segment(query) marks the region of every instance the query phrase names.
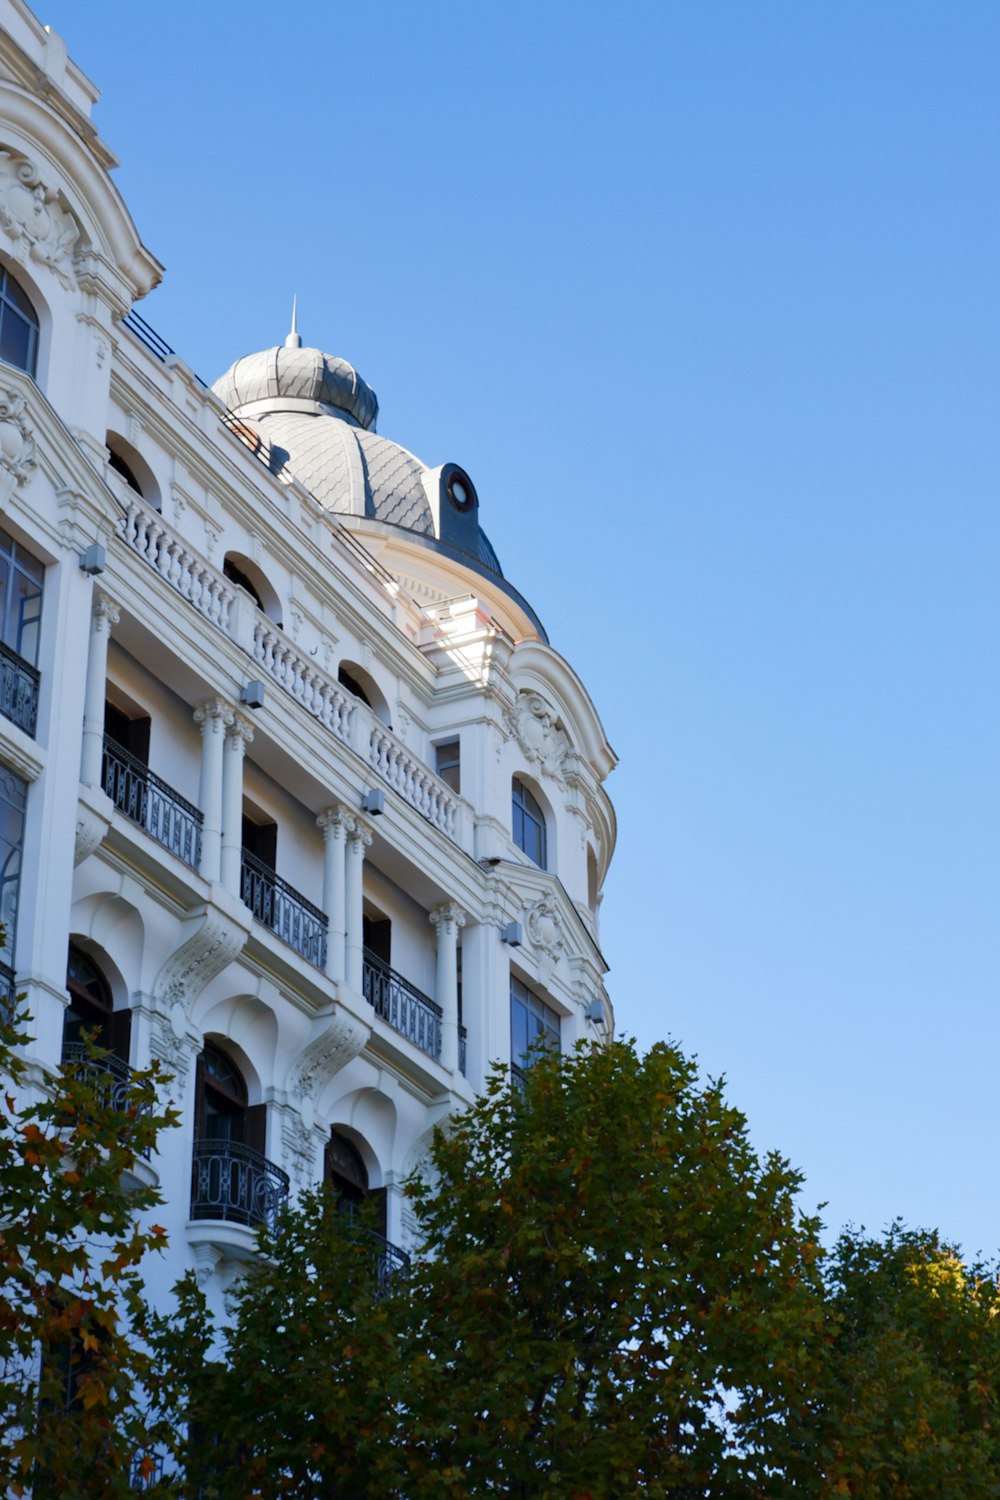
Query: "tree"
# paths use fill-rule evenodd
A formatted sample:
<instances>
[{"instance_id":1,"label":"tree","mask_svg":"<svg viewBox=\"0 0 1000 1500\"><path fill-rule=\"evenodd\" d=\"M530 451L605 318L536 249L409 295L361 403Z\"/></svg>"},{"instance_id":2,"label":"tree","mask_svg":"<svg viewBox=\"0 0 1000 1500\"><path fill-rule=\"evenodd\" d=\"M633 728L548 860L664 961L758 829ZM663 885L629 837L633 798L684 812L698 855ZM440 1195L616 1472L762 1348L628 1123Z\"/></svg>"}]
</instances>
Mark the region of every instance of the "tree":
<instances>
[{"instance_id":1,"label":"tree","mask_svg":"<svg viewBox=\"0 0 1000 1500\"><path fill-rule=\"evenodd\" d=\"M90 1046L87 1057L30 1088L36 1099L30 1104L26 1065L15 1049L28 1042L25 1015L0 1014L0 1072L7 1083L0 1106L0 1386L0 1492L76 1500L85 1481L88 1494L131 1499L133 1470L147 1472L149 1443L143 1386L150 1369L141 1341L146 1318L141 1296L141 1261L164 1243L163 1230L141 1217L160 1201L156 1189L136 1183L135 1167L152 1149L159 1131L177 1120L172 1110L157 1108L158 1066L133 1074L127 1088L111 1089L102 1050Z\"/></svg>"},{"instance_id":2,"label":"tree","mask_svg":"<svg viewBox=\"0 0 1000 1500\"><path fill-rule=\"evenodd\" d=\"M1000 1494L1000 1298L996 1266L963 1265L958 1250L932 1232L907 1229L897 1221L881 1239L851 1229L842 1233L828 1262L824 1334L825 1354L819 1369L814 1426L799 1435L800 1444L816 1459L818 1494L864 1496L866 1500L928 1500L932 1497L994 1497Z\"/></svg>"},{"instance_id":3,"label":"tree","mask_svg":"<svg viewBox=\"0 0 1000 1500\"><path fill-rule=\"evenodd\" d=\"M366 1230L345 1220L328 1194L313 1193L285 1217L238 1292L217 1363L204 1303L192 1282L185 1286L186 1323L160 1329L162 1364L182 1363L176 1418L213 1437L194 1463L213 1467L219 1496L473 1496L770 1495L782 1493L771 1455L794 1407L808 1398L812 1356L822 1319L816 1245L818 1224L795 1208L798 1175L777 1156L760 1161L748 1142L745 1122L716 1085L699 1087L695 1067L670 1046L655 1047L644 1059L625 1043L536 1059L521 1089L498 1073L480 1100L434 1140L432 1174L411 1187L428 1250L408 1275L379 1281Z\"/></svg>"}]
</instances>

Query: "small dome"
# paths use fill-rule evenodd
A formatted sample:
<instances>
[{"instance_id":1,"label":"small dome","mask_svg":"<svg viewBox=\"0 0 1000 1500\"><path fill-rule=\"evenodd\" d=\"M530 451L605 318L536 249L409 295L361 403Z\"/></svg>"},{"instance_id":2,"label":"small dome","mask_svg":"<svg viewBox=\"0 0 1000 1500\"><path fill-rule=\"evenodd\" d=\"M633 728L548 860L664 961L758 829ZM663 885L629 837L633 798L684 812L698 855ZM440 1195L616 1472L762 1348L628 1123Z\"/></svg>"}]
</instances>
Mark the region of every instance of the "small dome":
<instances>
[{"instance_id":1,"label":"small dome","mask_svg":"<svg viewBox=\"0 0 1000 1500\"><path fill-rule=\"evenodd\" d=\"M273 411L282 401L314 403L348 417L366 430L374 431L378 412L378 402L375 393L348 362L314 348L290 346L286 344L239 358L212 386L213 392L238 416L257 403L266 402Z\"/></svg>"}]
</instances>

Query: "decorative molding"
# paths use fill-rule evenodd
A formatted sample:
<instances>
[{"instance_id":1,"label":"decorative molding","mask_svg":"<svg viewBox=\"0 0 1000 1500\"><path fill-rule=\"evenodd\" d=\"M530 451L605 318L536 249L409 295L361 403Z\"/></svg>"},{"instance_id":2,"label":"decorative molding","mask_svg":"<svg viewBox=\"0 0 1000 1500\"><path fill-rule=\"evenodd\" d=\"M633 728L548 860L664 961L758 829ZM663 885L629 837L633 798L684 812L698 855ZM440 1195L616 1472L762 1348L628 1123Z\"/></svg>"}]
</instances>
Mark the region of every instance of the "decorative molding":
<instances>
[{"instance_id":1,"label":"decorative molding","mask_svg":"<svg viewBox=\"0 0 1000 1500\"><path fill-rule=\"evenodd\" d=\"M162 1063L166 1071L171 1074L179 1087L183 1086L192 1062L198 1053L200 1045L199 1038L189 1029L186 1010L181 1000L174 1001L166 1011L161 1008L163 1002L156 999L155 1023L150 1030L150 1054Z\"/></svg>"},{"instance_id":2,"label":"decorative molding","mask_svg":"<svg viewBox=\"0 0 1000 1500\"><path fill-rule=\"evenodd\" d=\"M466 914L455 902L448 902L430 911L428 915L429 922L434 927L440 941L443 929L444 933L448 933L453 930L461 929L466 923Z\"/></svg>"},{"instance_id":3,"label":"decorative molding","mask_svg":"<svg viewBox=\"0 0 1000 1500\"><path fill-rule=\"evenodd\" d=\"M314 1125L310 1125L300 1112L291 1105L277 1106L281 1120L281 1137L284 1160L290 1175L298 1187L306 1187L317 1179L317 1163L323 1144L322 1134Z\"/></svg>"},{"instance_id":4,"label":"decorative molding","mask_svg":"<svg viewBox=\"0 0 1000 1500\"><path fill-rule=\"evenodd\" d=\"M53 271L65 289L72 290L76 285L74 258L81 229L60 192L41 184L36 165L21 153L3 149L0 153L0 229L12 243L15 258L24 263L31 259Z\"/></svg>"},{"instance_id":5,"label":"decorative molding","mask_svg":"<svg viewBox=\"0 0 1000 1500\"><path fill-rule=\"evenodd\" d=\"M306 1100L313 1101L329 1080L363 1050L372 1030L340 1005L323 1024L323 1029L305 1048L293 1066L289 1092L300 1105Z\"/></svg>"},{"instance_id":6,"label":"decorative molding","mask_svg":"<svg viewBox=\"0 0 1000 1500\"><path fill-rule=\"evenodd\" d=\"M530 907L525 908L525 923L529 939L537 954L539 977L546 983L566 945L565 931L557 906L544 895Z\"/></svg>"},{"instance_id":7,"label":"decorative molding","mask_svg":"<svg viewBox=\"0 0 1000 1500\"><path fill-rule=\"evenodd\" d=\"M248 910L245 925L216 905L209 904L200 918L193 918L201 924L164 963L154 985L154 992L163 1007L180 1004L186 1016L194 1001L208 983L242 951L247 939L252 919Z\"/></svg>"},{"instance_id":8,"label":"decorative molding","mask_svg":"<svg viewBox=\"0 0 1000 1500\"><path fill-rule=\"evenodd\" d=\"M113 811L113 802L102 790L81 785L76 817L74 867L78 866L101 845L111 825Z\"/></svg>"},{"instance_id":9,"label":"decorative molding","mask_svg":"<svg viewBox=\"0 0 1000 1500\"><path fill-rule=\"evenodd\" d=\"M565 762L570 750L568 737L557 720L557 714L540 694L530 691L521 691L513 708L506 715L508 725L528 763L562 781Z\"/></svg>"},{"instance_id":10,"label":"decorative molding","mask_svg":"<svg viewBox=\"0 0 1000 1500\"><path fill-rule=\"evenodd\" d=\"M193 716L200 729L203 738L210 733L223 733L233 724L235 717L235 710L222 699L217 697L206 701L195 710Z\"/></svg>"},{"instance_id":11,"label":"decorative molding","mask_svg":"<svg viewBox=\"0 0 1000 1500\"><path fill-rule=\"evenodd\" d=\"M26 401L17 391L8 387L0 387L0 486L5 500L16 487L23 486L37 465L36 451L32 428L26 417Z\"/></svg>"},{"instance_id":12,"label":"decorative molding","mask_svg":"<svg viewBox=\"0 0 1000 1500\"><path fill-rule=\"evenodd\" d=\"M111 628L120 622L120 608L105 595L99 594L94 601L92 610L93 628L96 633L110 633Z\"/></svg>"},{"instance_id":13,"label":"decorative molding","mask_svg":"<svg viewBox=\"0 0 1000 1500\"><path fill-rule=\"evenodd\" d=\"M358 820L355 814L339 804L336 804L317 815L316 824L324 832L324 838L341 836L345 837L356 829Z\"/></svg>"}]
</instances>

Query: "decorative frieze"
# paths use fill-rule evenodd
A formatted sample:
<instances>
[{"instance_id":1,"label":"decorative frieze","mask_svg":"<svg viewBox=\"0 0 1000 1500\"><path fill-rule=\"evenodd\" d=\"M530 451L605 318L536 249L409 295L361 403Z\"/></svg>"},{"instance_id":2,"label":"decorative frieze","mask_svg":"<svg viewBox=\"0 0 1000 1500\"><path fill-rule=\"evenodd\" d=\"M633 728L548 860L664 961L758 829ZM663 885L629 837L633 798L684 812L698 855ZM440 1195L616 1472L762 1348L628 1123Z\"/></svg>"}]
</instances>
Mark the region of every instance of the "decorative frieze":
<instances>
[{"instance_id":1,"label":"decorative frieze","mask_svg":"<svg viewBox=\"0 0 1000 1500\"><path fill-rule=\"evenodd\" d=\"M566 758L570 750L569 738L557 721L556 713L540 694L524 690L519 695L513 710L508 713L507 720L511 732L519 745L527 763L562 780Z\"/></svg>"}]
</instances>

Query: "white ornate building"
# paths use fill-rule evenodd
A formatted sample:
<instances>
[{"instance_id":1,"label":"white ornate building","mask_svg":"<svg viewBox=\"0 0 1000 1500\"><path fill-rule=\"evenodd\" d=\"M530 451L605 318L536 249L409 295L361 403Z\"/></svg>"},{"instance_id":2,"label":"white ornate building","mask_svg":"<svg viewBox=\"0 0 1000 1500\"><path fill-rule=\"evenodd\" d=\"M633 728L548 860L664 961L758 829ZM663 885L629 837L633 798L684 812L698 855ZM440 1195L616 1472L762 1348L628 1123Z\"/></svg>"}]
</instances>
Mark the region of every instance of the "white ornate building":
<instances>
[{"instance_id":1,"label":"white ornate building","mask_svg":"<svg viewBox=\"0 0 1000 1500\"><path fill-rule=\"evenodd\" d=\"M610 1034L596 916L616 830L603 783L615 760L587 692L500 567L482 528L473 480L453 462L431 467L376 432L377 398L351 366L289 335L282 345L240 359L208 389L133 310L161 277L113 183L115 160L89 119L97 93L21 0L0 0L0 788L7 982L26 992L35 1027L33 1064L51 1070L93 1024L111 1049L110 1076L162 1057L183 1119L148 1166L163 1186L171 1251L164 1286L192 1264L216 1293L288 1191L327 1175L347 1198L379 1193L390 1247L410 1244L403 1180L423 1153L434 1125L473 1097L495 1059L517 1065L540 1034L564 1047Z\"/></svg>"}]
</instances>

